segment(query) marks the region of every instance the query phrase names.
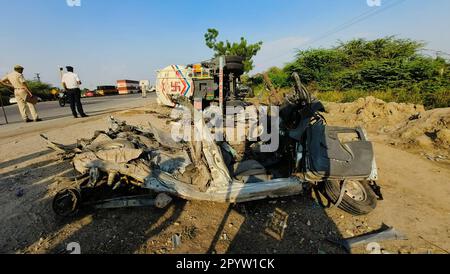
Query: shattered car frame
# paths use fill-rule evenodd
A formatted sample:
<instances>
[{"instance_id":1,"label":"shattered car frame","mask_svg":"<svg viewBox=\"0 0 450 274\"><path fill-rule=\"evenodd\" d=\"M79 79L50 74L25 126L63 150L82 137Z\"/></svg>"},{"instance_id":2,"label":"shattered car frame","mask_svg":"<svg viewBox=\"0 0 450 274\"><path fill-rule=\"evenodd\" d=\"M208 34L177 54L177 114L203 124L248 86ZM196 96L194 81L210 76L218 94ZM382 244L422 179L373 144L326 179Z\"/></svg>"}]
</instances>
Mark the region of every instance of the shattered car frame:
<instances>
[{"instance_id":1,"label":"shattered car frame","mask_svg":"<svg viewBox=\"0 0 450 274\"><path fill-rule=\"evenodd\" d=\"M338 207L356 215L366 214L375 208L377 197L382 197L377 184L377 170L372 147L364 130L333 127L326 126L322 117L318 112L323 108L321 104L312 100L299 83L294 91L297 99L287 98L288 117L302 117L296 120L293 127L283 127L286 137L277 155L281 155L280 159L285 159L290 167L289 171L277 176L271 175L259 161L238 159L235 163L245 167L232 170L225 156L226 152L216 140L206 124L202 115L193 115L195 120L191 129L202 136L201 141L177 142L171 136L149 124L148 128L134 127L110 116L110 129L106 132L96 132L94 138L80 141L72 147L55 143L42 136L53 149L66 159L73 159L74 168L82 175L72 178L56 178L69 186L55 196L52 207L58 215L65 216L73 215L84 205L106 208L148 206L166 207L171 201L171 197L177 197L188 200L200 200L223 203L236 203L298 195L315 186L325 185L324 192L329 200ZM90 201L83 196L88 193L103 186L112 191L124 188L146 190L153 194L120 197L114 196L107 199ZM336 135L349 132L358 134L358 141L341 142ZM256 176L258 180L247 180Z\"/></svg>"},{"instance_id":2,"label":"shattered car frame","mask_svg":"<svg viewBox=\"0 0 450 274\"><path fill-rule=\"evenodd\" d=\"M210 132L204 126L204 136L210 136L200 143L202 158L192 161L190 155L196 154L194 146L171 142L171 138L160 139L163 133L152 127L148 132L110 117L111 127L109 132L97 132L92 140L80 140L76 147L69 147L51 142L44 136L49 146L66 158L73 158L74 167L81 175L74 178L56 178L61 181L72 181L72 186L57 194L54 200L54 209L57 214L65 216L74 214L80 205L80 189L93 188L106 184L116 190L122 184L130 184L137 187L189 200L204 200L223 203L236 203L301 194L304 187L303 183L296 177L272 180L264 183L245 183L232 178L222 157L221 150L214 140ZM121 202L122 206L132 206L153 205L153 203L142 203L136 202L129 204ZM133 201L138 200L134 196Z\"/></svg>"}]
</instances>

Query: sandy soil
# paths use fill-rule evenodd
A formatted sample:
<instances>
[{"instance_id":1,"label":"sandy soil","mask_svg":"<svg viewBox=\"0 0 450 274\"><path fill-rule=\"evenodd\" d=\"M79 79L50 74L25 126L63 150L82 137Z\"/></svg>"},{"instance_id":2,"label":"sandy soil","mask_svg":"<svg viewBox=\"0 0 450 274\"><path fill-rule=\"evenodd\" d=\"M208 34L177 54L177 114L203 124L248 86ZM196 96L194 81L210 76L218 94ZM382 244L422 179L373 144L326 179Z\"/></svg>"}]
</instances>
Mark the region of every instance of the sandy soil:
<instances>
[{"instance_id":1,"label":"sandy soil","mask_svg":"<svg viewBox=\"0 0 450 274\"><path fill-rule=\"evenodd\" d=\"M39 134L44 133L53 140L66 144L74 144L78 138L90 138L96 129L107 129L106 114L83 120L60 122L57 127L32 130L20 135L1 137L0 145L0 253L59 253L64 251L69 242L79 242L83 253L308 253L347 253L342 249L327 241L329 237L336 239L359 235L378 229L384 224L392 226L408 236L408 240L383 242L381 247L392 253L447 253L450 249L450 168L446 163L427 156L423 149L412 149L393 141L392 137L371 128L368 132L374 141L380 176L380 182L385 198L374 212L367 216L353 217L337 209L323 209L311 195L233 205L175 200L168 208L161 210L152 208L107 210L83 212L73 218L60 218L54 215L51 206L52 196L64 186L54 184L54 176L73 174L70 162L59 160L40 138ZM135 125L146 125L149 120L161 127L166 126L158 116L144 111L154 111L157 106L151 105L139 111L131 111L113 114L117 117ZM282 239L276 239L267 233L266 228L277 212L282 212L287 219L287 226ZM352 253L368 253L363 246L352 250ZM181 245L174 246L174 235L181 237ZM332 124L347 123L335 116Z\"/></svg>"}]
</instances>

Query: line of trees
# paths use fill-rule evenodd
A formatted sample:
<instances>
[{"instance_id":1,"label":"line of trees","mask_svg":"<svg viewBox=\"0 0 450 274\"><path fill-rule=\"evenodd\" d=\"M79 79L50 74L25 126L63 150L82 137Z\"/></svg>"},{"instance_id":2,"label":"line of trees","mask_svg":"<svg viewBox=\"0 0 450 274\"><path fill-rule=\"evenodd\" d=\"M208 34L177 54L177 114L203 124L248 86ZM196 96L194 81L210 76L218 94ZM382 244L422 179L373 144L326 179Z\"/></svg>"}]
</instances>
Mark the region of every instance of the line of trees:
<instances>
[{"instance_id":1,"label":"line of trees","mask_svg":"<svg viewBox=\"0 0 450 274\"><path fill-rule=\"evenodd\" d=\"M424 104L427 108L444 107L450 107L450 63L446 59L439 57L433 58L420 54L426 44L408 39L398 39L394 37L388 37L369 41L362 39L357 39L346 42L341 42L335 47L328 49L311 49L298 51L295 60L281 68L273 67L267 71L274 85L279 88L288 88L293 84L290 76L294 71L299 73L304 83L308 86L310 90L317 93L319 97L336 101L351 101L372 94L388 101L407 102ZM260 74L249 78L247 82L257 90L263 90L263 78Z\"/></svg>"},{"instance_id":2,"label":"line of trees","mask_svg":"<svg viewBox=\"0 0 450 274\"><path fill-rule=\"evenodd\" d=\"M50 100L54 100L55 98L51 91L55 88L50 84L43 82L36 81L32 80L34 81L27 81L27 84L33 94L39 97L45 101ZM14 96L14 92L10 89L2 86L0 86L0 93L2 97L3 103L6 105L10 104L9 103L10 98Z\"/></svg>"}]
</instances>

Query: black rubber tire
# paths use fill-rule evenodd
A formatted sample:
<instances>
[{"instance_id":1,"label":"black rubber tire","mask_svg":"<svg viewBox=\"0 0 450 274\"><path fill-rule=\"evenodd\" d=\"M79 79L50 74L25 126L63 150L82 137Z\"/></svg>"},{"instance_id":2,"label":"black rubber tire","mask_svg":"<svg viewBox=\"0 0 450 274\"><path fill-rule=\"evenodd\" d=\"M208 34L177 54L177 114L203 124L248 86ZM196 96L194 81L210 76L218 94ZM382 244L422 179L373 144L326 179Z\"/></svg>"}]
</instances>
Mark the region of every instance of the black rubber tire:
<instances>
[{"instance_id":1,"label":"black rubber tire","mask_svg":"<svg viewBox=\"0 0 450 274\"><path fill-rule=\"evenodd\" d=\"M244 60L244 58L240 56L226 56L226 64L235 63L237 63L242 64Z\"/></svg>"},{"instance_id":2,"label":"black rubber tire","mask_svg":"<svg viewBox=\"0 0 450 274\"><path fill-rule=\"evenodd\" d=\"M366 215L373 211L377 205L377 197L367 181L357 181L364 190L366 195L365 199L362 201L358 201L354 199L347 195L345 195L339 207L341 209L355 216ZM323 189L325 194L330 200L334 205L338 200L341 193L341 183L338 181L325 181Z\"/></svg>"},{"instance_id":3,"label":"black rubber tire","mask_svg":"<svg viewBox=\"0 0 450 274\"><path fill-rule=\"evenodd\" d=\"M244 65L241 63L229 63L226 65L226 69L229 71L241 73L245 72L244 71Z\"/></svg>"},{"instance_id":4,"label":"black rubber tire","mask_svg":"<svg viewBox=\"0 0 450 274\"><path fill-rule=\"evenodd\" d=\"M63 217L67 217L74 216L78 211L80 207L81 199L81 195L79 191L75 189L66 189L56 194L53 200L52 207L54 212L59 216Z\"/></svg>"},{"instance_id":5,"label":"black rubber tire","mask_svg":"<svg viewBox=\"0 0 450 274\"><path fill-rule=\"evenodd\" d=\"M59 99L59 103L60 107L65 107L66 103L66 100L64 99Z\"/></svg>"}]
</instances>

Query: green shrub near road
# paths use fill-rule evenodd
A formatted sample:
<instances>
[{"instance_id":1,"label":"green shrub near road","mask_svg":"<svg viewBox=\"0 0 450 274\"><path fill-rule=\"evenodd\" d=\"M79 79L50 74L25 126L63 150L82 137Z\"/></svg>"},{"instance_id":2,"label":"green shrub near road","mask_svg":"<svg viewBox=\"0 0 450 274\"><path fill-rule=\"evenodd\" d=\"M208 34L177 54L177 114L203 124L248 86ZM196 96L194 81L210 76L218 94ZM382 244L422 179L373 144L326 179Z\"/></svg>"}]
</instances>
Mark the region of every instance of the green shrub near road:
<instances>
[{"instance_id":1,"label":"green shrub near road","mask_svg":"<svg viewBox=\"0 0 450 274\"><path fill-rule=\"evenodd\" d=\"M2 86L0 86L0 95L2 99L4 106L9 105L9 101L12 94L12 93L9 89Z\"/></svg>"},{"instance_id":2,"label":"green shrub near road","mask_svg":"<svg viewBox=\"0 0 450 274\"><path fill-rule=\"evenodd\" d=\"M424 43L406 39L397 39L393 37L389 37L370 41L357 39L344 43L339 43L336 47L329 49L312 49L299 51L294 61L281 68L271 68L267 72L275 87L284 88L293 85L290 76L293 72L298 72L305 85L321 99L329 101L347 102L363 97L371 95L386 101L408 102L422 104L428 108L445 107L450 107L450 64L446 59L439 57L434 58L425 56L420 53L424 47ZM254 89L265 93L262 75L256 75L248 79Z\"/></svg>"},{"instance_id":3,"label":"green shrub near road","mask_svg":"<svg viewBox=\"0 0 450 274\"><path fill-rule=\"evenodd\" d=\"M54 99L54 96L50 93L53 88L50 84L42 82L34 81L27 81L27 83L29 87L33 94L39 97L43 100L45 101ZM10 98L14 96L14 94L12 90L5 87L0 87L0 91L3 101L4 105L8 105L9 103Z\"/></svg>"},{"instance_id":4,"label":"green shrub near road","mask_svg":"<svg viewBox=\"0 0 450 274\"><path fill-rule=\"evenodd\" d=\"M34 95L39 97L45 101L48 100L53 100L54 98L55 97L51 94L51 90L54 88L51 85L43 82L33 81L27 81L28 86Z\"/></svg>"},{"instance_id":5,"label":"green shrub near road","mask_svg":"<svg viewBox=\"0 0 450 274\"><path fill-rule=\"evenodd\" d=\"M0 96L3 98L1 98L3 101L3 105L6 106L10 104L9 102L10 98L11 97L4 96Z\"/></svg>"},{"instance_id":6,"label":"green shrub near road","mask_svg":"<svg viewBox=\"0 0 450 274\"><path fill-rule=\"evenodd\" d=\"M315 94L318 99L329 102L342 102L340 103L352 102L360 98L368 96L372 96L387 102L410 103L425 105L429 109L450 107L450 89L442 89L425 94L415 93L409 92L403 89L395 89L397 90L379 91L363 91L359 90L337 91L316 92Z\"/></svg>"}]
</instances>

